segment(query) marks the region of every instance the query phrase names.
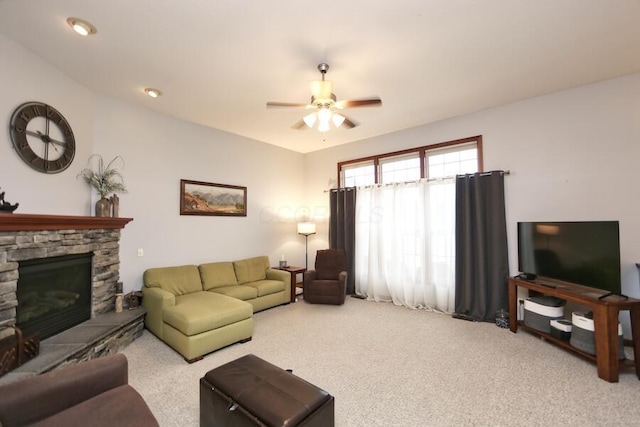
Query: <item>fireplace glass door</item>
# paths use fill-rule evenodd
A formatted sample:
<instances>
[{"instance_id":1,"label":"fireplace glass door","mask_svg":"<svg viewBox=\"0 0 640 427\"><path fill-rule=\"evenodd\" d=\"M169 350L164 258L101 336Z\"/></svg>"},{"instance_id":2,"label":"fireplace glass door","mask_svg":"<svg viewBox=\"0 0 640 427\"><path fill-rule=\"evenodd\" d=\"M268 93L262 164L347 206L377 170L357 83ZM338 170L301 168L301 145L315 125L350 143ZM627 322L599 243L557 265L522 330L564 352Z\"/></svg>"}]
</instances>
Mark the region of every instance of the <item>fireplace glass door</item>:
<instances>
[{"instance_id":1,"label":"fireplace glass door","mask_svg":"<svg viewBox=\"0 0 640 427\"><path fill-rule=\"evenodd\" d=\"M25 334L39 332L41 340L47 338L89 319L91 315L91 269L92 253L87 254L69 255L23 261L19 263L19 276L17 290L18 301L17 312L17 324Z\"/></svg>"}]
</instances>

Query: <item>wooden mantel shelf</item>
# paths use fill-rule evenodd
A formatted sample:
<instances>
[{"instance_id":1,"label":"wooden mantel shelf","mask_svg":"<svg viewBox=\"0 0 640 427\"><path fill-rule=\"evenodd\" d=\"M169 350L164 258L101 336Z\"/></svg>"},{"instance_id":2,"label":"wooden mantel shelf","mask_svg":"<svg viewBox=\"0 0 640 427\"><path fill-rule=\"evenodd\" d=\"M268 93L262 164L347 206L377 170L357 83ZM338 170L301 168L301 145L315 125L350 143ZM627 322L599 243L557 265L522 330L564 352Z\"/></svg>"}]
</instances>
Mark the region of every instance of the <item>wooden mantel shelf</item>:
<instances>
[{"instance_id":1,"label":"wooden mantel shelf","mask_svg":"<svg viewBox=\"0 0 640 427\"><path fill-rule=\"evenodd\" d=\"M31 214L0 213L0 231L26 231L49 230L70 230L93 229L123 229L127 223L133 220L133 218L107 217L77 216L47 215Z\"/></svg>"}]
</instances>

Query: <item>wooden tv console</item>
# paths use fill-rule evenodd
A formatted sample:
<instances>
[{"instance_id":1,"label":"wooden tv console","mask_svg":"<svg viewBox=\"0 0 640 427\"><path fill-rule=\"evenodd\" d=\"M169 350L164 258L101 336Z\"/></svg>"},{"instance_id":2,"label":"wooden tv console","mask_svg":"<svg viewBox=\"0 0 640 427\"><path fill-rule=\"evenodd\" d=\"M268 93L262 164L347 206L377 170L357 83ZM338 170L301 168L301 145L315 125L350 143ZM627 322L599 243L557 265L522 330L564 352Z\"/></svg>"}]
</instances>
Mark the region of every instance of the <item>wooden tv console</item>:
<instances>
[{"instance_id":1,"label":"wooden tv console","mask_svg":"<svg viewBox=\"0 0 640 427\"><path fill-rule=\"evenodd\" d=\"M620 310L628 310L630 314L633 344L634 359L640 359L640 300L616 295L610 295L599 299L608 292L598 289L552 279L540 277L535 280L525 280L513 277L508 280L510 331L516 333L518 326L566 349L573 351L586 358L596 362L598 376L609 382L618 382L620 368L635 367L636 376L640 379L640 364L632 360L618 360L619 347L618 320ZM596 356L586 353L551 335L534 329L517 320L518 306L517 287L525 288L546 295L553 296L577 303L589 307L593 312Z\"/></svg>"}]
</instances>

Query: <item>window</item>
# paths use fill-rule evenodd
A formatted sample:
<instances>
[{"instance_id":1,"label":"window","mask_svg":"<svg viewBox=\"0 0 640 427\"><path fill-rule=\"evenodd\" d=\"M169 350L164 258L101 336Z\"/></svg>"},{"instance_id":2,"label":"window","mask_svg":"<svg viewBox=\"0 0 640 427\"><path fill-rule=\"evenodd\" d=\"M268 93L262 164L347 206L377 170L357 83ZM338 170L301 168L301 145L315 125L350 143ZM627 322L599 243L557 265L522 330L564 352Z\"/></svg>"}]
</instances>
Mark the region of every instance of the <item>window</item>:
<instances>
[{"instance_id":1,"label":"window","mask_svg":"<svg viewBox=\"0 0 640 427\"><path fill-rule=\"evenodd\" d=\"M361 186L357 193L355 214L358 219L355 223L354 279L356 292L377 301L390 301L413 308L426 308L453 313L455 289L455 174L482 172L482 136L457 140L338 163L340 187Z\"/></svg>"},{"instance_id":2,"label":"window","mask_svg":"<svg viewBox=\"0 0 640 427\"><path fill-rule=\"evenodd\" d=\"M370 185L375 183L375 166L372 160L369 162L362 162L362 163L346 165L341 171L341 176L343 184L340 186L345 187L363 186Z\"/></svg>"},{"instance_id":3,"label":"window","mask_svg":"<svg viewBox=\"0 0 640 427\"><path fill-rule=\"evenodd\" d=\"M374 156L342 162L338 164L340 187L366 186L377 183L386 184L392 183L416 181L422 178L435 178L450 177L460 174L482 172L482 136L473 137Z\"/></svg>"},{"instance_id":4,"label":"window","mask_svg":"<svg viewBox=\"0 0 640 427\"><path fill-rule=\"evenodd\" d=\"M421 176L420 158L418 152L405 155L384 158L380 160L381 176L381 182L385 184L389 183L415 181L419 180Z\"/></svg>"},{"instance_id":5,"label":"window","mask_svg":"<svg viewBox=\"0 0 640 427\"><path fill-rule=\"evenodd\" d=\"M478 172L478 151L475 144L465 144L463 145L431 150L426 152L426 160L427 170L426 177L433 178L449 177L459 174L473 173Z\"/></svg>"}]
</instances>

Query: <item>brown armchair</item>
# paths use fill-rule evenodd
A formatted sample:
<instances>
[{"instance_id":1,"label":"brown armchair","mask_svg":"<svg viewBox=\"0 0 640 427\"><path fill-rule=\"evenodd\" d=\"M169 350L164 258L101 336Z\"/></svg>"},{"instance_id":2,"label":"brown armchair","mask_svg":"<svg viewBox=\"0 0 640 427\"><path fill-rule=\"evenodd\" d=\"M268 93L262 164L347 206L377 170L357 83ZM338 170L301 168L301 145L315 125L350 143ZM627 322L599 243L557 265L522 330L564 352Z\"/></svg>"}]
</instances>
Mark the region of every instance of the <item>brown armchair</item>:
<instances>
[{"instance_id":1,"label":"brown armchair","mask_svg":"<svg viewBox=\"0 0 640 427\"><path fill-rule=\"evenodd\" d=\"M315 270L309 270L304 273L304 283L303 288L305 301L312 303L340 305L344 303L346 296L346 286L347 276L345 251L341 249L328 249L317 251L315 263Z\"/></svg>"},{"instance_id":2,"label":"brown armchair","mask_svg":"<svg viewBox=\"0 0 640 427\"><path fill-rule=\"evenodd\" d=\"M158 423L140 394L128 384L128 361L122 353L102 357L39 375L26 378L0 386L0 425L7 427L16 427L36 423L40 426L137 426L158 426Z\"/></svg>"}]
</instances>

